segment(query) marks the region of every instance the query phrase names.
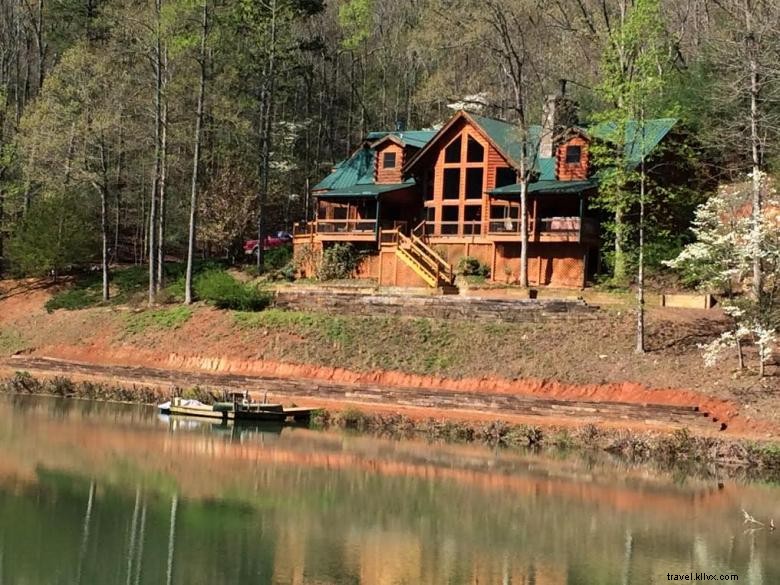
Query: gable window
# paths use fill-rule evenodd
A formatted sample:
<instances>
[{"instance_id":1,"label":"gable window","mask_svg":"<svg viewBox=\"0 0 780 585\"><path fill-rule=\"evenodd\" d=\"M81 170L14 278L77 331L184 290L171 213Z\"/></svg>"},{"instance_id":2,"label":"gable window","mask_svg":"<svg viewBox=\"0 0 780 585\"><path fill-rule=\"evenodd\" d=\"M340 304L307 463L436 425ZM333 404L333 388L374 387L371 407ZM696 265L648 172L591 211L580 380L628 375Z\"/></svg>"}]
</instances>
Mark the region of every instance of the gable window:
<instances>
[{"instance_id":1,"label":"gable window","mask_svg":"<svg viewBox=\"0 0 780 585\"><path fill-rule=\"evenodd\" d=\"M388 169L394 169L396 166L396 153L392 152L387 152L383 154L383 168Z\"/></svg>"},{"instance_id":2,"label":"gable window","mask_svg":"<svg viewBox=\"0 0 780 585\"><path fill-rule=\"evenodd\" d=\"M483 162L484 158L484 149L482 145L473 138L474 137L469 136L467 142L467 162Z\"/></svg>"},{"instance_id":3,"label":"gable window","mask_svg":"<svg viewBox=\"0 0 780 585\"><path fill-rule=\"evenodd\" d=\"M452 142L445 150L445 163L459 163L461 160L461 145L462 141L460 136Z\"/></svg>"},{"instance_id":4,"label":"gable window","mask_svg":"<svg viewBox=\"0 0 780 585\"><path fill-rule=\"evenodd\" d=\"M566 147L566 151L565 160L566 164L579 164L581 161L581 146L577 145L570 145Z\"/></svg>"},{"instance_id":5,"label":"gable window","mask_svg":"<svg viewBox=\"0 0 780 585\"><path fill-rule=\"evenodd\" d=\"M501 167L497 169L496 176L496 182L495 187L498 188L510 185L517 184L517 174L515 170L511 168L507 167Z\"/></svg>"}]
</instances>

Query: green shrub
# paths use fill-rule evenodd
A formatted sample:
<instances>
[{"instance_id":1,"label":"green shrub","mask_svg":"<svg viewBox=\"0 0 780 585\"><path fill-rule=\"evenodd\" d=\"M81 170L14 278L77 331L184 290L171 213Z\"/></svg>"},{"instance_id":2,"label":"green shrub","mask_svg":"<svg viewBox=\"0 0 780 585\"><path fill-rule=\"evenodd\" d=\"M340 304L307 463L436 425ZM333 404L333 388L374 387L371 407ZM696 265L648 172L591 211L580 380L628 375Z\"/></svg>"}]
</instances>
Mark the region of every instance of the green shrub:
<instances>
[{"instance_id":1,"label":"green shrub","mask_svg":"<svg viewBox=\"0 0 780 585\"><path fill-rule=\"evenodd\" d=\"M265 251L264 255L265 269L268 271L272 271L279 270L283 268L292 261L293 255L293 250L291 245L286 245L273 248Z\"/></svg>"},{"instance_id":2,"label":"green shrub","mask_svg":"<svg viewBox=\"0 0 780 585\"><path fill-rule=\"evenodd\" d=\"M209 270L196 277L193 284L196 297L221 309L227 309L243 311L260 311L264 309L270 304L272 299L270 294L251 285L240 283L227 273L220 270Z\"/></svg>"},{"instance_id":3,"label":"green shrub","mask_svg":"<svg viewBox=\"0 0 780 585\"><path fill-rule=\"evenodd\" d=\"M176 329L180 327L190 319L192 315L192 310L188 307L173 307L175 308L145 311L128 315L126 321L126 330L131 333L139 333L151 329Z\"/></svg>"},{"instance_id":4,"label":"green shrub","mask_svg":"<svg viewBox=\"0 0 780 585\"><path fill-rule=\"evenodd\" d=\"M490 275L490 267L485 264L482 264L477 258L466 256L461 258L458 264L458 272L464 276L480 277L484 279L488 278Z\"/></svg>"},{"instance_id":5,"label":"green shrub","mask_svg":"<svg viewBox=\"0 0 780 585\"><path fill-rule=\"evenodd\" d=\"M342 244L338 243L324 249L321 262L318 267L318 271L317 276L319 280L333 280L349 278L353 275L359 264L361 257L360 253L350 244Z\"/></svg>"},{"instance_id":6,"label":"green shrub","mask_svg":"<svg viewBox=\"0 0 780 585\"><path fill-rule=\"evenodd\" d=\"M78 287L65 290L57 293L48 300L44 305L47 312L51 313L58 309L73 310L85 309L96 304L102 300L100 293L92 288L84 288Z\"/></svg>"}]
</instances>

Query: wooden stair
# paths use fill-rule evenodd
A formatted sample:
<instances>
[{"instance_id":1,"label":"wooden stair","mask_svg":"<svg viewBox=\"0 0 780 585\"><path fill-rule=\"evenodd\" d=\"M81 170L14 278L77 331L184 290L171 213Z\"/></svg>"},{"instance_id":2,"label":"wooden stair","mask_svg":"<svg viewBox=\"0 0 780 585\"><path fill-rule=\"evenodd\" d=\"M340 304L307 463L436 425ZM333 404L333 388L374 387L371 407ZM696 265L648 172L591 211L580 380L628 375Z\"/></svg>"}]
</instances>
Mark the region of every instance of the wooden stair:
<instances>
[{"instance_id":1,"label":"wooden stair","mask_svg":"<svg viewBox=\"0 0 780 585\"><path fill-rule=\"evenodd\" d=\"M455 277L453 267L421 239L414 235L409 237L399 232L398 237L398 244L395 252L397 257L401 260L428 284L431 288L439 288L445 294L457 294L458 290L454 283Z\"/></svg>"}]
</instances>

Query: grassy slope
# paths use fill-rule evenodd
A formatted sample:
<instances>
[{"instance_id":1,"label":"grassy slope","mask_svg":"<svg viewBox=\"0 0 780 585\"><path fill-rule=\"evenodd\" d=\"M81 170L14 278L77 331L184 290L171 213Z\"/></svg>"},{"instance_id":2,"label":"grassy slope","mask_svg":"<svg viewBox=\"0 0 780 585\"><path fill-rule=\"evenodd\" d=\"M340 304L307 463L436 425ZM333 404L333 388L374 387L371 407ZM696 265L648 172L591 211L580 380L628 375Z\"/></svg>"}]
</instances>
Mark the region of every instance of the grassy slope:
<instances>
[{"instance_id":1,"label":"grassy slope","mask_svg":"<svg viewBox=\"0 0 780 585\"><path fill-rule=\"evenodd\" d=\"M682 387L700 390L764 408L772 405L775 378L761 381L751 374L734 376L735 360L728 360L717 368L704 369L697 344L714 337L722 326L717 312L649 311L649 347L653 350L643 357L633 354L633 313L614 309L603 312L603 319L578 323L553 321L543 324L511 324L388 317L336 316L313 312L291 312L271 309L260 313L220 311L203 305L187 308L174 305L152 310L114 306L48 313L42 308L48 294L16 295L0 303L0 357L22 350L63 345L94 345L147 349L203 356L224 356L239 359L261 359L342 367L362 371L381 369L456 377L548 378L575 383L593 383L635 381L658 387Z\"/></svg>"}]
</instances>

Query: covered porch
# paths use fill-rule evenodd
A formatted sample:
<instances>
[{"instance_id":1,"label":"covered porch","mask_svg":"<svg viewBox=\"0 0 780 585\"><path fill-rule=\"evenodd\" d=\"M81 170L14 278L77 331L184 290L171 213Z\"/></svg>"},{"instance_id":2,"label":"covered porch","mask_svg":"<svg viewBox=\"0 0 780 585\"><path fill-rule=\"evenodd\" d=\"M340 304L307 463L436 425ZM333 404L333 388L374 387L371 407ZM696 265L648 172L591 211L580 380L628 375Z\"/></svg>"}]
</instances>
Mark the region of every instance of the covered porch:
<instances>
[{"instance_id":1,"label":"covered porch","mask_svg":"<svg viewBox=\"0 0 780 585\"><path fill-rule=\"evenodd\" d=\"M320 241L373 242L378 242L380 229L400 229L405 232L418 217L419 213L417 199L412 185L406 183L387 185L361 185L336 192L332 191L316 194L317 200L316 218L313 222L295 224L293 232L295 236L309 235Z\"/></svg>"},{"instance_id":2,"label":"covered porch","mask_svg":"<svg viewBox=\"0 0 780 585\"><path fill-rule=\"evenodd\" d=\"M594 243L598 241L598 221L594 218L586 216L587 200L595 191L596 183L590 179L583 181L540 181L530 184L528 188L528 227L529 241L534 243L551 242ZM490 194L489 205L489 219L486 231L491 240L508 242L519 241L521 228L520 223L520 186L515 184L493 190Z\"/></svg>"}]
</instances>

